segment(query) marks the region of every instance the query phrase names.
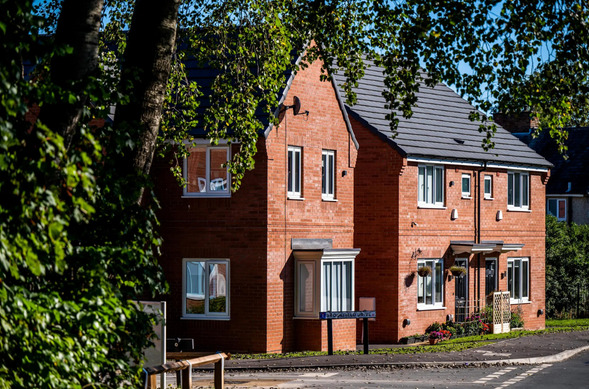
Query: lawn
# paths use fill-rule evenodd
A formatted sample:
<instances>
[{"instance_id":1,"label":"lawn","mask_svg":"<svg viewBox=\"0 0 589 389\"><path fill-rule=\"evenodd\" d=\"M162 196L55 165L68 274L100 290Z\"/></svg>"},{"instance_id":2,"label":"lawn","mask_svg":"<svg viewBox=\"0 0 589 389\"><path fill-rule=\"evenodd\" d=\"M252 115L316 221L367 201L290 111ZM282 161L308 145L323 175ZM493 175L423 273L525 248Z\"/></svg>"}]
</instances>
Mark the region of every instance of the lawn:
<instances>
[{"instance_id":1,"label":"lawn","mask_svg":"<svg viewBox=\"0 0 589 389\"><path fill-rule=\"evenodd\" d=\"M589 329L589 318L582 319L546 319L546 328L571 328L575 329L578 328L585 329ZM588 328L582 328L586 326Z\"/></svg>"}]
</instances>

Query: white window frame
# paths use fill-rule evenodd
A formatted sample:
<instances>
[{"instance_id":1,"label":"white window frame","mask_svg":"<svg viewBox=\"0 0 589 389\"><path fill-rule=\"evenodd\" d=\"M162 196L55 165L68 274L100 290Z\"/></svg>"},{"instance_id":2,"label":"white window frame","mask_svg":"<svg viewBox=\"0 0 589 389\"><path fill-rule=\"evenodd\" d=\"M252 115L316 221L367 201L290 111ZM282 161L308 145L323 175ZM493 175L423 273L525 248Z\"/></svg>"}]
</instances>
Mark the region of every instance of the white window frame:
<instances>
[{"instance_id":1,"label":"white window frame","mask_svg":"<svg viewBox=\"0 0 589 389\"><path fill-rule=\"evenodd\" d=\"M220 259L188 258L183 258L182 265L182 319L196 319L219 320L230 320L230 263L229 259ZM204 262L205 264L204 268L206 272L203 299L204 297L205 310L204 314L186 313L187 287L187 262ZM209 280L210 282L209 265L221 264L226 266L225 283L225 312L209 312Z\"/></svg>"},{"instance_id":2,"label":"white window frame","mask_svg":"<svg viewBox=\"0 0 589 389\"><path fill-rule=\"evenodd\" d=\"M334 200L336 191L336 152L333 150L322 150L322 200Z\"/></svg>"},{"instance_id":3,"label":"white window frame","mask_svg":"<svg viewBox=\"0 0 589 389\"><path fill-rule=\"evenodd\" d=\"M567 200L564 198L547 198L547 201L546 206L547 204L546 212L547 214L552 215L556 217L558 221L566 221L567 219ZM558 212L559 214L559 204L564 201L564 209L565 209L563 218L559 217ZM551 213L550 210L550 202L552 201L556 202L556 214Z\"/></svg>"},{"instance_id":4,"label":"white window frame","mask_svg":"<svg viewBox=\"0 0 589 389\"><path fill-rule=\"evenodd\" d=\"M492 175L484 175L484 180L483 184L484 192L484 199L491 200L493 199L493 179ZM487 181L489 184L489 191L487 191Z\"/></svg>"},{"instance_id":5,"label":"white window frame","mask_svg":"<svg viewBox=\"0 0 589 389\"><path fill-rule=\"evenodd\" d=\"M297 146L288 146L287 165L287 173L289 170L293 174L287 174L287 197L294 199L302 199L302 175L303 155L303 151L301 147ZM299 154L298 164L296 160L295 155Z\"/></svg>"},{"instance_id":6,"label":"white window frame","mask_svg":"<svg viewBox=\"0 0 589 389\"><path fill-rule=\"evenodd\" d=\"M530 200L530 185L529 174L525 172L514 171L512 172L508 172L508 186L507 188L508 210L529 210ZM519 205L517 202L517 198L519 195Z\"/></svg>"},{"instance_id":7,"label":"white window frame","mask_svg":"<svg viewBox=\"0 0 589 389\"><path fill-rule=\"evenodd\" d=\"M226 150L227 160L228 162L230 158L230 146L193 146L189 148L206 148L206 165L205 169L206 173L206 177L200 177L198 183L200 191L198 192L188 192L188 185L185 185L183 189L183 197L230 197L231 195L230 188L231 184L230 173L226 167L226 178L221 184L223 189L219 190L210 190L213 186L217 187L214 182L211 182L210 169L211 165L210 160L210 154L211 150ZM183 163L183 177L186 183L188 180L188 157L185 157ZM216 179L212 181L219 180L220 179Z\"/></svg>"},{"instance_id":8,"label":"white window frame","mask_svg":"<svg viewBox=\"0 0 589 389\"><path fill-rule=\"evenodd\" d=\"M417 264L417 269L427 265L431 267L432 271L429 276L423 277L417 275L418 278L417 283L417 310L438 309L444 309L444 266L443 259L439 258L425 258L423 259L418 259ZM426 303L426 293L428 288L427 281L430 278L432 298L432 303ZM436 292L437 284L440 284L440 301L437 301L436 296ZM420 288L423 296L423 302L419 302L420 292ZM436 269L438 264L440 269Z\"/></svg>"},{"instance_id":9,"label":"white window frame","mask_svg":"<svg viewBox=\"0 0 589 389\"><path fill-rule=\"evenodd\" d=\"M319 271L316 267L320 266L320 261L314 260L297 260L295 267L295 316L300 317L318 317L319 313L320 291L318 276ZM310 311L305 311L301 310L301 275L300 273L301 265L308 265L312 265L313 274L312 285L313 289L311 297L312 299L311 305L312 307Z\"/></svg>"},{"instance_id":10,"label":"white window frame","mask_svg":"<svg viewBox=\"0 0 589 389\"><path fill-rule=\"evenodd\" d=\"M418 167L418 206L426 208L444 208L444 165L420 165ZM431 181L430 183L428 173L431 169Z\"/></svg>"},{"instance_id":11,"label":"white window frame","mask_svg":"<svg viewBox=\"0 0 589 389\"><path fill-rule=\"evenodd\" d=\"M530 263L529 258L525 257L517 258L508 258L507 267L507 271L508 275L507 279L508 289L510 293L510 300L512 304L524 303L529 301L530 281ZM515 284L519 280L519 291L516 295ZM515 266L519 264L519 268Z\"/></svg>"},{"instance_id":12,"label":"white window frame","mask_svg":"<svg viewBox=\"0 0 589 389\"><path fill-rule=\"evenodd\" d=\"M355 291L354 282L354 259L331 259L321 261L321 312L344 311L354 311L354 295ZM325 268L328 263L330 267L329 282L331 291L328 291L326 287L328 276ZM346 296L349 296L351 302L345 307L344 292L347 292ZM349 272L345 272L346 266L343 264L349 264ZM349 283L342 278L349 275ZM339 269L335 268L339 264Z\"/></svg>"},{"instance_id":13,"label":"white window frame","mask_svg":"<svg viewBox=\"0 0 589 389\"><path fill-rule=\"evenodd\" d=\"M471 198L471 175L469 174L462 174L461 179L461 192L462 198L469 199ZM464 191L464 180L468 180L468 191Z\"/></svg>"}]
</instances>

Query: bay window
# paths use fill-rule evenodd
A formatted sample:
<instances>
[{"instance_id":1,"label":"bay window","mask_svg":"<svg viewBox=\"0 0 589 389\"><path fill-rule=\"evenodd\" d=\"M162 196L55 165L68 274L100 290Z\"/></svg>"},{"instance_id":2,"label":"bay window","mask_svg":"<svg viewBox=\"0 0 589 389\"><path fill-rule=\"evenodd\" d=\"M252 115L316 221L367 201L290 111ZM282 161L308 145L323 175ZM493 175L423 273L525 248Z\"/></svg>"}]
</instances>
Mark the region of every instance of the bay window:
<instances>
[{"instance_id":1,"label":"bay window","mask_svg":"<svg viewBox=\"0 0 589 389\"><path fill-rule=\"evenodd\" d=\"M324 249L322 250L297 250L293 252L295 259L295 316L302 318L306 317L317 318L320 312L338 312L354 310L354 260L360 249Z\"/></svg>"}]
</instances>

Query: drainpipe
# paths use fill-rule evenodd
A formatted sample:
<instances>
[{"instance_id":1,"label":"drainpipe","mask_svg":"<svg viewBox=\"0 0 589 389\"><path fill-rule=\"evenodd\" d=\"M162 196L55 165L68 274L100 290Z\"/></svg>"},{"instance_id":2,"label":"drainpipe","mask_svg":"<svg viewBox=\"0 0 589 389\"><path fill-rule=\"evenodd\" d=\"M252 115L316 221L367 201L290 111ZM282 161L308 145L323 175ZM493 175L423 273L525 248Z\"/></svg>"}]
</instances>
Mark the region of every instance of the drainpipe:
<instances>
[{"instance_id":1,"label":"drainpipe","mask_svg":"<svg viewBox=\"0 0 589 389\"><path fill-rule=\"evenodd\" d=\"M481 173L487 170L487 165L488 161L484 161L484 165L482 169L477 170L477 178L475 182L476 198L476 210L475 243L480 244L481 242L481 183L480 179ZM476 268L477 280L476 286L477 294L477 308L480 313L481 305L480 299L481 281L481 258L482 254L478 252L477 257L477 270Z\"/></svg>"}]
</instances>

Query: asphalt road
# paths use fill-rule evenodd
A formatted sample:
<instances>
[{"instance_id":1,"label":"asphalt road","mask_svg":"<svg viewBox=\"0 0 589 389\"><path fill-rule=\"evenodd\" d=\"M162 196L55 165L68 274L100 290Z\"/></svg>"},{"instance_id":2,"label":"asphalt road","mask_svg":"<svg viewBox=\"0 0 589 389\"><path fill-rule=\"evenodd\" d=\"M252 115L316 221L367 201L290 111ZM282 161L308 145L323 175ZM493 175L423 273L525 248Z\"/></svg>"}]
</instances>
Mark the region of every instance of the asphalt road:
<instances>
[{"instance_id":1,"label":"asphalt road","mask_svg":"<svg viewBox=\"0 0 589 389\"><path fill-rule=\"evenodd\" d=\"M457 368L371 369L367 368L314 371L250 372L242 373L226 372L226 388L394 388L486 388L503 389L532 388L536 389L551 388L589 388L589 351L579 354L568 360L559 363L551 364L516 366ZM200 388L212 387L212 378L210 373L199 372L194 375L193 387Z\"/></svg>"}]
</instances>

